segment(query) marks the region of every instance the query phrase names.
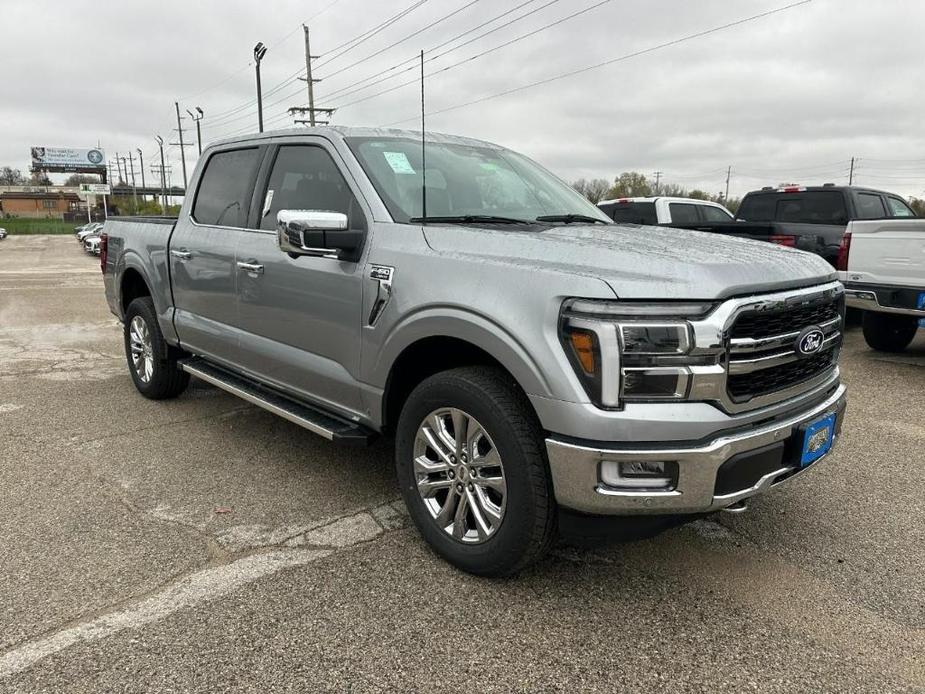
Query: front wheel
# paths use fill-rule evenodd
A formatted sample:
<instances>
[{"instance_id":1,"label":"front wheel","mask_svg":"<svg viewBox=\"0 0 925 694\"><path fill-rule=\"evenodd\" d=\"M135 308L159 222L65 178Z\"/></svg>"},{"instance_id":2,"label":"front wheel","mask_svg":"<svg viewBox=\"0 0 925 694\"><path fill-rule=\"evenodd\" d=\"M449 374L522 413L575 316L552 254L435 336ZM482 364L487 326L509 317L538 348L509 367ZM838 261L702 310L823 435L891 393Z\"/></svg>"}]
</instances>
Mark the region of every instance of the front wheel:
<instances>
[{"instance_id":1,"label":"front wheel","mask_svg":"<svg viewBox=\"0 0 925 694\"><path fill-rule=\"evenodd\" d=\"M913 340L918 328L918 318L895 314L866 311L863 318L863 334L868 345L875 350L887 352L902 352Z\"/></svg>"},{"instance_id":2,"label":"front wheel","mask_svg":"<svg viewBox=\"0 0 925 694\"><path fill-rule=\"evenodd\" d=\"M554 535L556 511L544 450L542 432L525 396L507 373L494 368L470 367L441 372L423 381L410 395L400 415L396 435L396 465L401 491L413 522L430 546L450 563L470 573L486 576L510 576L538 559L548 547Z\"/></svg>"}]
</instances>

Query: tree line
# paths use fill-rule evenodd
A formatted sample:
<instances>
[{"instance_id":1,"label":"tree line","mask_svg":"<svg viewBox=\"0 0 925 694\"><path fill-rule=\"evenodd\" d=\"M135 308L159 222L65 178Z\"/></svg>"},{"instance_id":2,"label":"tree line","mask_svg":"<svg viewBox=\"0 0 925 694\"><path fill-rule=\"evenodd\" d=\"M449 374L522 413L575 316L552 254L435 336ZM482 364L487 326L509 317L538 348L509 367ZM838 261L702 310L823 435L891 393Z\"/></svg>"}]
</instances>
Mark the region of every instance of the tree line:
<instances>
[{"instance_id":1,"label":"tree line","mask_svg":"<svg viewBox=\"0 0 925 694\"><path fill-rule=\"evenodd\" d=\"M735 214L742 199L733 197L726 201L722 192L714 194L698 189L688 189L676 183L664 182L657 183L638 171L622 172L612 183L603 178L589 179L581 178L571 183L572 187L595 205L602 200L619 198L663 196L674 197L682 197L716 202L722 204Z\"/></svg>"},{"instance_id":2,"label":"tree line","mask_svg":"<svg viewBox=\"0 0 925 694\"><path fill-rule=\"evenodd\" d=\"M738 210L742 198L732 197L727 201L722 193L712 194L699 189L687 189L675 183L661 183L656 187L655 182L640 172L631 171L622 173L611 183L602 178L590 179L581 178L571 183L572 187L594 204L606 199L660 196L681 197L718 202L734 213ZM925 217L925 199L911 197L907 200L918 217Z\"/></svg>"}]
</instances>

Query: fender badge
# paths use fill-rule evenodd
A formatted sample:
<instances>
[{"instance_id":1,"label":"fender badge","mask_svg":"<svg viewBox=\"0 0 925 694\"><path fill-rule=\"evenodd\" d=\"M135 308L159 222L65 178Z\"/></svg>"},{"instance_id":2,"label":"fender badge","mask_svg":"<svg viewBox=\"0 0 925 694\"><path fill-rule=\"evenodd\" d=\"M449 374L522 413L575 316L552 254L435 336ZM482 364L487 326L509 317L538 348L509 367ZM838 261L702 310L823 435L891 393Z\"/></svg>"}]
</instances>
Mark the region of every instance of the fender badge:
<instances>
[{"instance_id":1,"label":"fender badge","mask_svg":"<svg viewBox=\"0 0 925 694\"><path fill-rule=\"evenodd\" d=\"M390 281L394 272L394 268L388 266L372 265L370 272L370 278L375 280L386 281Z\"/></svg>"}]
</instances>

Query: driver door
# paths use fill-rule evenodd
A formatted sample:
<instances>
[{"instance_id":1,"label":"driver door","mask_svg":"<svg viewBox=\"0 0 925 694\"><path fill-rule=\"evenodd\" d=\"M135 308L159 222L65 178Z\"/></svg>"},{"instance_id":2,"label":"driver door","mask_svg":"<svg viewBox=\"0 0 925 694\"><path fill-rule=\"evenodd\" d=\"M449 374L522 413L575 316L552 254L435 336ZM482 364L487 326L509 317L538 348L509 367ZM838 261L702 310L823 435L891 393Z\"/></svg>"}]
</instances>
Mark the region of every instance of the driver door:
<instances>
[{"instance_id":1,"label":"driver door","mask_svg":"<svg viewBox=\"0 0 925 694\"><path fill-rule=\"evenodd\" d=\"M252 227L241 234L237 249L240 364L247 372L297 396L351 416L363 409L356 377L359 369L363 283L360 263L329 257L300 256L291 257L277 246L276 219L279 210L320 210L347 213L351 229L367 229L366 215L337 163L340 157L319 139L317 144L305 144L304 137L294 144L279 144L269 153L264 188L255 199L262 201L261 209L252 218Z\"/></svg>"}]
</instances>

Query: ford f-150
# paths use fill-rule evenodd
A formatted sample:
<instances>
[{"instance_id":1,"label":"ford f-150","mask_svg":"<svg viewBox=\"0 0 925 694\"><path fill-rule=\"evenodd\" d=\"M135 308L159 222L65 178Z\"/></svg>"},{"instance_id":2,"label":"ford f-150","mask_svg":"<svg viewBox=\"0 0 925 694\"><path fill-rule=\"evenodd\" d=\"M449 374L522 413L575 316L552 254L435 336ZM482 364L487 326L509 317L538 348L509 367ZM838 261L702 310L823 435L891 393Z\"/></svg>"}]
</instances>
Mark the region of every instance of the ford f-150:
<instances>
[{"instance_id":1,"label":"ford f-150","mask_svg":"<svg viewBox=\"0 0 925 694\"><path fill-rule=\"evenodd\" d=\"M141 395L162 400L180 395L193 375L334 441L364 443L382 432L394 436L398 483L414 524L434 550L461 569L484 575L510 575L541 556L566 518L687 518L722 509L743 510L747 499L805 471L829 452L841 426L847 400L838 365L845 295L832 267L818 256L765 243L675 229L617 225L539 164L502 147L467 138L427 133L424 154L420 132L336 127L266 133L217 142L204 151L177 219L133 218L107 221L100 250L108 304L122 322L129 374Z\"/></svg>"}]
</instances>

